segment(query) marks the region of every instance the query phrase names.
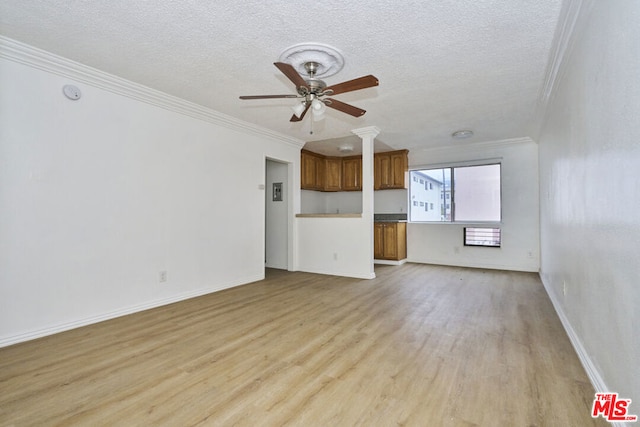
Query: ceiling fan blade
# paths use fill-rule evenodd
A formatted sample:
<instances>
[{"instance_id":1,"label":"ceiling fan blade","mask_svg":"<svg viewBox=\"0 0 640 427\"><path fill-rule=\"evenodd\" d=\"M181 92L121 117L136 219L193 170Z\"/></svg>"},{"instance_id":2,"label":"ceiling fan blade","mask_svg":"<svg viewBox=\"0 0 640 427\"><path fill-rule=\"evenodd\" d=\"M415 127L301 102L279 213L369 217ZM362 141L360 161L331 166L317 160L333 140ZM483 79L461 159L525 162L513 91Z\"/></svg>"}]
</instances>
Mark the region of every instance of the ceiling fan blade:
<instances>
[{"instance_id":1,"label":"ceiling fan blade","mask_svg":"<svg viewBox=\"0 0 640 427\"><path fill-rule=\"evenodd\" d=\"M366 113L366 110L361 109L352 105L333 99L327 97L326 101L331 101L325 103L327 107L335 109L355 117L360 117Z\"/></svg>"},{"instance_id":2,"label":"ceiling fan blade","mask_svg":"<svg viewBox=\"0 0 640 427\"><path fill-rule=\"evenodd\" d=\"M292 122L297 122L302 121L305 115L309 109L311 105L309 102L306 106L300 117L296 116L295 114L293 115L292 116L290 120Z\"/></svg>"},{"instance_id":3,"label":"ceiling fan blade","mask_svg":"<svg viewBox=\"0 0 640 427\"><path fill-rule=\"evenodd\" d=\"M244 100L261 99L265 99L286 98L297 98L300 96L296 95L291 94L287 95L264 95L244 96L240 96L239 98Z\"/></svg>"},{"instance_id":4,"label":"ceiling fan blade","mask_svg":"<svg viewBox=\"0 0 640 427\"><path fill-rule=\"evenodd\" d=\"M379 82L375 76L371 75L367 75L362 77L340 83L325 88L323 92L332 91L329 95L333 95L346 92L358 90L376 86L378 86Z\"/></svg>"},{"instance_id":5,"label":"ceiling fan blade","mask_svg":"<svg viewBox=\"0 0 640 427\"><path fill-rule=\"evenodd\" d=\"M288 78L296 85L296 89L300 87L304 87L309 89L306 81L300 75L293 66L287 63L279 62L275 62L274 65Z\"/></svg>"}]
</instances>

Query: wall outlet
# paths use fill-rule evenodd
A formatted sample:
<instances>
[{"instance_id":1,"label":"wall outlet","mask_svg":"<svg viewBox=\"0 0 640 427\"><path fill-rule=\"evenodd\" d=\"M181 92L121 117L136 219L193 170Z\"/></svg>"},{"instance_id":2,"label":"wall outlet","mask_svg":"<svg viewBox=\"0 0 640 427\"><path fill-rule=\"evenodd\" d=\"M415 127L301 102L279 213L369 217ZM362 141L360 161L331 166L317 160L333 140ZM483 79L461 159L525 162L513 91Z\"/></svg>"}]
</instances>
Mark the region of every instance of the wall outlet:
<instances>
[{"instance_id":1,"label":"wall outlet","mask_svg":"<svg viewBox=\"0 0 640 427\"><path fill-rule=\"evenodd\" d=\"M336 253L333 254L333 258L336 262L338 259L338 254Z\"/></svg>"},{"instance_id":2,"label":"wall outlet","mask_svg":"<svg viewBox=\"0 0 640 427\"><path fill-rule=\"evenodd\" d=\"M162 283L167 281L167 271L160 271L159 274L159 282L161 282Z\"/></svg>"}]
</instances>

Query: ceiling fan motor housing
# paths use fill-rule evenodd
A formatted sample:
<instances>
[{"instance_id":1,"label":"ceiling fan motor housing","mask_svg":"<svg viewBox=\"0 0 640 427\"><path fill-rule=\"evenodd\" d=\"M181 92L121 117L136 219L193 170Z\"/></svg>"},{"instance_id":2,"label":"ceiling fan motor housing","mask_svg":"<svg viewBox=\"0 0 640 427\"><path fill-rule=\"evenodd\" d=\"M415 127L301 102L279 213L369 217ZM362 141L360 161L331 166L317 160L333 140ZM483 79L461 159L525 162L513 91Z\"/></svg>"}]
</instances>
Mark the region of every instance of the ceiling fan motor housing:
<instances>
[{"instance_id":1,"label":"ceiling fan motor housing","mask_svg":"<svg viewBox=\"0 0 640 427\"><path fill-rule=\"evenodd\" d=\"M311 78L305 80L307 84L308 88L302 86L297 88L298 93L303 96L308 94L321 95L324 89L327 86L325 82L319 79Z\"/></svg>"}]
</instances>

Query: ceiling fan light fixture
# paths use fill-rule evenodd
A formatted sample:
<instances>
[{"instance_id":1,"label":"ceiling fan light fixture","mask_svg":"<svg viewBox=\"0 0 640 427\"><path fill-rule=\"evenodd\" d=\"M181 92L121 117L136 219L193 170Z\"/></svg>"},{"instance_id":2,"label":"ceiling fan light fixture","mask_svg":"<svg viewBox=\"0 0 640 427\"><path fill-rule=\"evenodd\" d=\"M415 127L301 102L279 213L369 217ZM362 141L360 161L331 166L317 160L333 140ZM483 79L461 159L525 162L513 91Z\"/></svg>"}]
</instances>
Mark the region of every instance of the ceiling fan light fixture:
<instances>
[{"instance_id":1,"label":"ceiling fan light fixture","mask_svg":"<svg viewBox=\"0 0 640 427\"><path fill-rule=\"evenodd\" d=\"M316 98L312 101L311 106L314 121L318 121L324 119L324 114L326 110L326 106L323 102Z\"/></svg>"},{"instance_id":2,"label":"ceiling fan light fixture","mask_svg":"<svg viewBox=\"0 0 640 427\"><path fill-rule=\"evenodd\" d=\"M306 107L306 102L302 102L292 107L292 109L295 115L300 119Z\"/></svg>"}]
</instances>

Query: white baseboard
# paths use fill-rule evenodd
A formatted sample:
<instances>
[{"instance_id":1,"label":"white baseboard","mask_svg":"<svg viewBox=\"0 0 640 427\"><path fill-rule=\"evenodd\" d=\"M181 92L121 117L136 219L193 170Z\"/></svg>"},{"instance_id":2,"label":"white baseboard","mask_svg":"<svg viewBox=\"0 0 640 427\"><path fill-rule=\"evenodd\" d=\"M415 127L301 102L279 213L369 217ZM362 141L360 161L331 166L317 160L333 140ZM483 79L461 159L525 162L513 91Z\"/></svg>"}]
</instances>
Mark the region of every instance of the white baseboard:
<instances>
[{"instance_id":1,"label":"white baseboard","mask_svg":"<svg viewBox=\"0 0 640 427\"><path fill-rule=\"evenodd\" d=\"M550 285L544 279L541 273L540 278L558 316L582 365L585 370L590 381L597 393L610 392L599 372L591 360L579 337L571 325L569 320L563 310L557 296ZM611 425L617 427L626 427L629 423L621 422L610 422Z\"/></svg>"},{"instance_id":2,"label":"white baseboard","mask_svg":"<svg viewBox=\"0 0 640 427\"><path fill-rule=\"evenodd\" d=\"M467 259L465 260L451 260L446 258L442 259L432 259L416 258L409 255L407 259L407 262L422 264L440 265L444 266L461 267L484 269L514 271L539 273L539 267L536 265L519 265L515 264L511 265L498 264L494 264L483 262L475 262Z\"/></svg>"},{"instance_id":3,"label":"white baseboard","mask_svg":"<svg viewBox=\"0 0 640 427\"><path fill-rule=\"evenodd\" d=\"M346 277L361 279L373 279L376 277L375 273L368 274L364 274L353 272L342 272L330 271L321 269L307 268L299 268L296 271L318 274L333 276Z\"/></svg>"},{"instance_id":4,"label":"white baseboard","mask_svg":"<svg viewBox=\"0 0 640 427\"><path fill-rule=\"evenodd\" d=\"M212 287L203 288L161 299L151 301L84 318L22 333L2 338L0 338L0 348L74 329L142 311L197 297L241 285L265 279L263 275L249 277L229 283L222 284Z\"/></svg>"},{"instance_id":5,"label":"white baseboard","mask_svg":"<svg viewBox=\"0 0 640 427\"><path fill-rule=\"evenodd\" d=\"M396 265L396 266L405 264L407 261L407 259L400 260L398 261L390 260L386 260L374 259L374 264L389 265Z\"/></svg>"}]
</instances>

